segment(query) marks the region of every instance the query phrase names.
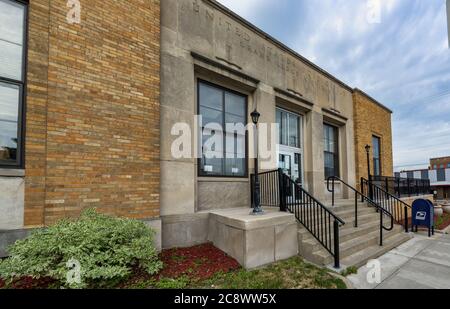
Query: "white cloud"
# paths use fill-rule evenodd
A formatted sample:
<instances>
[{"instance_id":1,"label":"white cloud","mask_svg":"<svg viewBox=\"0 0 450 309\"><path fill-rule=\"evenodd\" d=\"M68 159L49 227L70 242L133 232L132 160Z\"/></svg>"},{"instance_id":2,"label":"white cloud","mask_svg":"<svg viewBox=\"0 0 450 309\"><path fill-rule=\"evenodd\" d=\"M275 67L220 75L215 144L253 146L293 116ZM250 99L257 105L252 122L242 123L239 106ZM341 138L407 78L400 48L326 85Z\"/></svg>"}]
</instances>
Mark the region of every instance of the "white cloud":
<instances>
[{"instance_id":1,"label":"white cloud","mask_svg":"<svg viewBox=\"0 0 450 309\"><path fill-rule=\"evenodd\" d=\"M265 25L262 29L272 34L274 29L289 29L277 31L283 35L285 43L295 49L301 54L352 86L356 86L364 90L394 110L393 124L394 130L394 150L395 166L427 162L430 157L450 155L450 93L445 95L446 90L450 91L450 51L447 45L447 29L445 9L445 0L381 0L381 24L369 23L367 19L367 2L362 0L220 0L243 17L251 19L258 26ZM267 16L275 9L284 11L289 18L282 20L282 28L274 22L267 21Z\"/></svg>"},{"instance_id":2,"label":"white cloud","mask_svg":"<svg viewBox=\"0 0 450 309\"><path fill-rule=\"evenodd\" d=\"M250 18L256 14L257 14L259 10L262 10L266 8L271 5L275 5L273 0L219 0L219 2L236 13L246 18Z\"/></svg>"}]
</instances>

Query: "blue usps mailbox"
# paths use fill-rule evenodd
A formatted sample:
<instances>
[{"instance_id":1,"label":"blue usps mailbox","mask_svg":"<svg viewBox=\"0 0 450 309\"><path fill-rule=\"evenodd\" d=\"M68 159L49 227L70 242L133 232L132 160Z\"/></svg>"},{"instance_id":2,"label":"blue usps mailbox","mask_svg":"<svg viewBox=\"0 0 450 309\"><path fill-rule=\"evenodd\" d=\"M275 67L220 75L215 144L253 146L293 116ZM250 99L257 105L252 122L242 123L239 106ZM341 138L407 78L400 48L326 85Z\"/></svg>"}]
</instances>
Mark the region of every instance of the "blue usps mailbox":
<instances>
[{"instance_id":1,"label":"blue usps mailbox","mask_svg":"<svg viewBox=\"0 0 450 309\"><path fill-rule=\"evenodd\" d=\"M418 226L427 227L429 236L430 238L432 233L434 236L434 206L432 202L428 200L423 199L419 199L413 202L412 209L412 225L413 231L418 232Z\"/></svg>"}]
</instances>

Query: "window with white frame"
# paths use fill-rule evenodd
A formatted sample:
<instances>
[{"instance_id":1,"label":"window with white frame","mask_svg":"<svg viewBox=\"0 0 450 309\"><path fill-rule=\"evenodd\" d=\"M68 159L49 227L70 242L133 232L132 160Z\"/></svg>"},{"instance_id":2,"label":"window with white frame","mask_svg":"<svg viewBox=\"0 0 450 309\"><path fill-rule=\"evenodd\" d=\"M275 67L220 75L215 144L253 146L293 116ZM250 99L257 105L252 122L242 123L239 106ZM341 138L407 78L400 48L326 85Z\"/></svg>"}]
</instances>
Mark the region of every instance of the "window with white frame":
<instances>
[{"instance_id":1,"label":"window with white frame","mask_svg":"<svg viewBox=\"0 0 450 309\"><path fill-rule=\"evenodd\" d=\"M276 122L279 126L279 143L282 145L291 147L296 148L301 148L300 127L301 120L299 115L295 114L279 108L276 108Z\"/></svg>"}]
</instances>

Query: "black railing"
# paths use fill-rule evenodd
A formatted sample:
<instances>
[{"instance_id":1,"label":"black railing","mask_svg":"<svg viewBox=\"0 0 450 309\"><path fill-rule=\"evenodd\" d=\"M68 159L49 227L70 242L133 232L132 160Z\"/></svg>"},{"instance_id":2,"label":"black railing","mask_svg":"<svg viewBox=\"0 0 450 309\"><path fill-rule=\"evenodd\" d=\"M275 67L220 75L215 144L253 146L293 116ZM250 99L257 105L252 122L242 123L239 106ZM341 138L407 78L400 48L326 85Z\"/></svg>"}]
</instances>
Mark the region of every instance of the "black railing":
<instances>
[{"instance_id":1,"label":"black railing","mask_svg":"<svg viewBox=\"0 0 450 309\"><path fill-rule=\"evenodd\" d=\"M404 178L398 177L376 176L371 176L372 183L393 195L399 197L408 197L415 196L426 195L431 193L431 183L429 179L422 179Z\"/></svg>"},{"instance_id":2,"label":"black railing","mask_svg":"<svg viewBox=\"0 0 450 309\"><path fill-rule=\"evenodd\" d=\"M366 179L361 178L361 191L363 195L367 194L368 198L385 209L391 214L395 221L397 223L403 226L406 232L410 231L409 230L409 221L408 217L411 212L411 206L402 201L398 198L389 192L377 185Z\"/></svg>"},{"instance_id":3,"label":"black railing","mask_svg":"<svg viewBox=\"0 0 450 309\"><path fill-rule=\"evenodd\" d=\"M340 251L339 228L346 223L311 195L299 184L295 182L280 169L259 174L261 185L261 200L263 206L279 207L281 211L288 211L294 214L296 218L334 258L334 267L340 268Z\"/></svg>"},{"instance_id":4,"label":"black railing","mask_svg":"<svg viewBox=\"0 0 450 309\"><path fill-rule=\"evenodd\" d=\"M355 204L355 227L358 227L358 200L360 196L362 202L367 202L371 206L375 208L380 215L379 236L380 234L379 241L380 246L383 246L383 230L392 231L394 227L394 215L387 209L386 209L368 196L361 192L344 181L338 177L334 176L327 179L327 190L332 193L332 206L335 206L335 181L339 182L344 186L354 192ZM390 221L389 227L384 227L384 216L389 217ZM331 187L329 186L331 182Z\"/></svg>"},{"instance_id":5,"label":"black railing","mask_svg":"<svg viewBox=\"0 0 450 309\"><path fill-rule=\"evenodd\" d=\"M335 206L335 182L337 181L339 182L354 192L354 216L355 220L354 227L357 228L358 226L358 205L359 197L363 197L363 195L358 191L354 188L338 177L336 176L332 176L334 177L329 177L327 180L327 189L331 194L332 192L332 206Z\"/></svg>"}]
</instances>

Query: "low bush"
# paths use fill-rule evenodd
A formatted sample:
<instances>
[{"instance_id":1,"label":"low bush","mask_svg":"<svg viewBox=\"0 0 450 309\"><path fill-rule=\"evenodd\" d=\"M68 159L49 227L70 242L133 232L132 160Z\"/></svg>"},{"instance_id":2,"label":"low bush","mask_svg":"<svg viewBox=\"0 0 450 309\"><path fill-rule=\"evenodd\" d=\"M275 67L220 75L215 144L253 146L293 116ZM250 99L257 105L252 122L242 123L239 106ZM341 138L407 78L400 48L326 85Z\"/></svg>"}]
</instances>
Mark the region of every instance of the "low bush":
<instances>
[{"instance_id":1,"label":"low bush","mask_svg":"<svg viewBox=\"0 0 450 309\"><path fill-rule=\"evenodd\" d=\"M153 231L140 221L121 218L115 218L100 214L91 209L82 213L79 219L75 220L65 219L46 229L38 230L29 237L16 243L9 248L10 257L0 262L0 277L9 282L26 277L30 277L35 279L50 278L57 281L61 287L70 288L96 288L111 287L128 278L136 266L151 275L158 273L162 266L162 262L158 260L158 254L153 243Z\"/></svg>"}]
</instances>

